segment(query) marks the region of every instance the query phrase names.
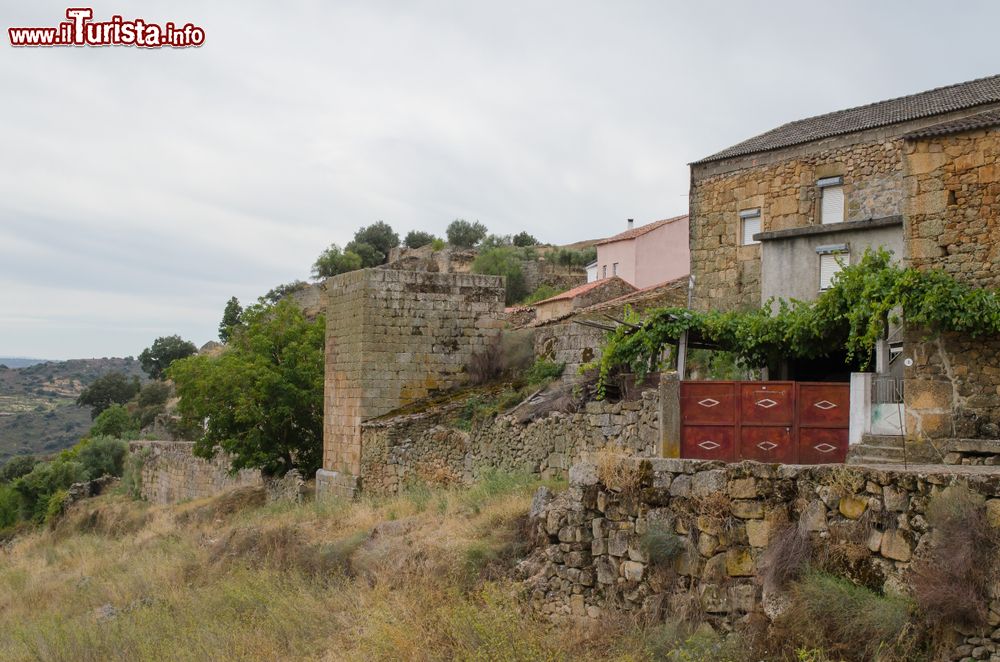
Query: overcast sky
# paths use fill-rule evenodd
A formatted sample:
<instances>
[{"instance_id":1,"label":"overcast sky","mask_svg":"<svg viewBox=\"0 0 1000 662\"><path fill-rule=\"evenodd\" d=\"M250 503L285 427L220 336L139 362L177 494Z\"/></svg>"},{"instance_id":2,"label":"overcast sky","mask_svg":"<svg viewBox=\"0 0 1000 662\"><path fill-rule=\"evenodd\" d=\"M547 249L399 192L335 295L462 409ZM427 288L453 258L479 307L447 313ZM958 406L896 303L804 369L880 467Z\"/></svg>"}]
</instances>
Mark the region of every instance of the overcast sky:
<instances>
[{"instance_id":1,"label":"overcast sky","mask_svg":"<svg viewBox=\"0 0 1000 662\"><path fill-rule=\"evenodd\" d=\"M347 243L357 227L383 219L401 234L417 228L440 234L453 218L479 219L495 233L530 232L545 242L566 243L620 232L629 216L641 223L686 212L690 162L787 121L1000 72L995 46L1000 4L845 1L833 3L611 1L273 2L119 1L94 5L95 16L197 24L206 30L206 44L197 49L75 48L10 48L6 27L55 25L64 18L65 2L1 0L3 43L0 65L0 355L63 358L136 355L157 336L178 333L200 345L214 338L225 301L233 295L248 303L278 283L307 278L313 260L330 242Z\"/></svg>"}]
</instances>

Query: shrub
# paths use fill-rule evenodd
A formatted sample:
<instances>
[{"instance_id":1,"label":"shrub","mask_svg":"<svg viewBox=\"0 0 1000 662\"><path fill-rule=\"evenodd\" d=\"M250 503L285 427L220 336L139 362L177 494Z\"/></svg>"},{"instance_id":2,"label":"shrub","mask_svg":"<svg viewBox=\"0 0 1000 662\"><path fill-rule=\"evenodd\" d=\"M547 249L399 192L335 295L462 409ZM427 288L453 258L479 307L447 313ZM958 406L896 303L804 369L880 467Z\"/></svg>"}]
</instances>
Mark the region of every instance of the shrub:
<instances>
[{"instance_id":1,"label":"shrub","mask_svg":"<svg viewBox=\"0 0 1000 662\"><path fill-rule=\"evenodd\" d=\"M467 368L471 383L475 385L481 385L489 382L499 377L503 369L503 351L501 341L498 337L492 340L481 349L473 354L470 358Z\"/></svg>"},{"instance_id":2,"label":"shrub","mask_svg":"<svg viewBox=\"0 0 1000 662\"><path fill-rule=\"evenodd\" d=\"M431 246L434 251L439 251L444 249L448 245L443 239L437 238L431 242Z\"/></svg>"},{"instance_id":3,"label":"shrub","mask_svg":"<svg viewBox=\"0 0 1000 662\"><path fill-rule=\"evenodd\" d=\"M398 234L392 229L390 225L381 220L368 226L363 227L355 232L353 244L367 244L371 246L383 256L383 261L388 255L391 248L399 246L400 242ZM365 263L365 266L377 266Z\"/></svg>"},{"instance_id":4,"label":"shrub","mask_svg":"<svg viewBox=\"0 0 1000 662\"><path fill-rule=\"evenodd\" d=\"M402 243L409 248L414 249L434 243L437 239L432 233L415 230L411 230L406 236Z\"/></svg>"},{"instance_id":5,"label":"shrub","mask_svg":"<svg viewBox=\"0 0 1000 662\"><path fill-rule=\"evenodd\" d=\"M524 298L527 293L520 258L516 249L501 247L487 250L479 254L473 262L472 267L473 272L479 274L499 275L505 278L506 291L505 302L510 305Z\"/></svg>"},{"instance_id":6,"label":"shrub","mask_svg":"<svg viewBox=\"0 0 1000 662\"><path fill-rule=\"evenodd\" d=\"M46 505L46 510L44 520L46 524L52 525L61 517L65 509L66 500L68 496L67 491L61 489L52 494L49 498Z\"/></svg>"},{"instance_id":7,"label":"shrub","mask_svg":"<svg viewBox=\"0 0 1000 662\"><path fill-rule=\"evenodd\" d=\"M145 462L149 456L149 449L144 449L138 453L128 454L125 458L123 465L121 485L122 490L132 499L140 499L142 495L142 472Z\"/></svg>"},{"instance_id":8,"label":"shrub","mask_svg":"<svg viewBox=\"0 0 1000 662\"><path fill-rule=\"evenodd\" d=\"M643 551L647 556L651 564L662 566L667 566L673 562L684 549L684 544L682 540L672 529L662 522L654 522L649 524L647 530L640 538L640 544Z\"/></svg>"},{"instance_id":9,"label":"shrub","mask_svg":"<svg viewBox=\"0 0 1000 662\"><path fill-rule=\"evenodd\" d=\"M537 287L535 291L530 294L520 302L524 305L531 305L554 296L565 290L555 288L550 285L543 283Z\"/></svg>"},{"instance_id":10,"label":"shrub","mask_svg":"<svg viewBox=\"0 0 1000 662\"><path fill-rule=\"evenodd\" d=\"M139 393L138 400L139 407L147 407L159 405L163 405L168 401L171 392L171 388L169 384L164 382L151 382L142 387Z\"/></svg>"},{"instance_id":11,"label":"shrub","mask_svg":"<svg viewBox=\"0 0 1000 662\"><path fill-rule=\"evenodd\" d=\"M89 431L88 436L93 437L106 436L121 439L132 439L137 435L139 427L138 423L123 405L116 404L109 407L99 415Z\"/></svg>"},{"instance_id":12,"label":"shrub","mask_svg":"<svg viewBox=\"0 0 1000 662\"><path fill-rule=\"evenodd\" d=\"M839 659L852 660L873 660L881 653L891 650L897 654L908 645L902 639L908 632L911 604L902 597L882 595L835 576L818 572L810 572L792 586L790 606L779 620L780 628L804 646L825 649Z\"/></svg>"},{"instance_id":13,"label":"shrub","mask_svg":"<svg viewBox=\"0 0 1000 662\"><path fill-rule=\"evenodd\" d=\"M124 462L128 449L127 443L117 438L104 436L90 438L79 450L76 458L85 468L90 479L95 479L107 475L118 477L123 476Z\"/></svg>"},{"instance_id":14,"label":"shrub","mask_svg":"<svg viewBox=\"0 0 1000 662\"><path fill-rule=\"evenodd\" d=\"M386 260L387 255L371 244L363 241L352 241L345 246L344 255L357 255L360 259L360 266L365 268L378 266Z\"/></svg>"},{"instance_id":15,"label":"shrub","mask_svg":"<svg viewBox=\"0 0 1000 662\"><path fill-rule=\"evenodd\" d=\"M40 523L43 521L48 511L48 501L56 492L69 488L72 484L85 481L89 479L86 467L81 462L60 459L52 462L40 463L28 474L18 479L12 484L20 498L20 518Z\"/></svg>"},{"instance_id":16,"label":"shrub","mask_svg":"<svg viewBox=\"0 0 1000 662\"><path fill-rule=\"evenodd\" d=\"M1000 542L1000 531L990 525L986 514L984 498L963 486L951 486L931 498L927 510L927 519L931 528L931 543L929 553L917 559L912 568L912 582L914 596L924 616L931 625L947 625L972 628L986 625L991 584L997 580L998 573L996 549Z\"/></svg>"},{"instance_id":17,"label":"shrub","mask_svg":"<svg viewBox=\"0 0 1000 662\"><path fill-rule=\"evenodd\" d=\"M480 222L469 223L463 219L457 219L447 226L446 233L447 239L449 244L455 247L462 248L472 248L486 236L487 232L487 228Z\"/></svg>"},{"instance_id":18,"label":"shrub","mask_svg":"<svg viewBox=\"0 0 1000 662\"><path fill-rule=\"evenodd\" d=\"M29 455L23 456L16 456L8 460L0 469L0 484L8 483L30 472L38 462L36 458Z\"/></svg>"},{"instance_id":19,"label":"shrub","mask_svg":"<svg viewBox=\"0 0 1000 662\"><path fill-rule=\"evenodd\" d=\"M124 373L114 372L101 376L82 391L76 402L78 406L91 406L91 418L94 419L105 410L115 404L124 404L133 398L140 390L138 378L129 379Z\"/></svg>"},{"instance_id":20,"label":"shrub","mask_svg":"<svg viewBox=\"0 0 1000 662\"><path fill-rule=\"evenodd\" d=\"M12 526L17 523L20 507L20 501L17 493L10 485L0 485L0 532Z\"/></svg>"},{"instance_id":21,"label":"shrub","mask_svg":"<svg viewBox=\"0 0 1000 662\"><path fill-rule=\"evenodd\" d=\"M538 358L528 371L525 376L529 384L536 385L555 379L561 376L565 367L565 363L559 363L543 358Z\"/></svg>"},{"instance_id":22,"label":"shrub","mask_svg":"<svg viewBox=\"0 0 1000 662\"><path fill-rule=\"evenodd\" d=\"M362 258L359 254L348 249L343 251L337 244L331 244L317 259L312 267L312 277L317 280L356 270L362 268ZM275 304L280 298L271 302Z\"/></svg>"}]
</instances>

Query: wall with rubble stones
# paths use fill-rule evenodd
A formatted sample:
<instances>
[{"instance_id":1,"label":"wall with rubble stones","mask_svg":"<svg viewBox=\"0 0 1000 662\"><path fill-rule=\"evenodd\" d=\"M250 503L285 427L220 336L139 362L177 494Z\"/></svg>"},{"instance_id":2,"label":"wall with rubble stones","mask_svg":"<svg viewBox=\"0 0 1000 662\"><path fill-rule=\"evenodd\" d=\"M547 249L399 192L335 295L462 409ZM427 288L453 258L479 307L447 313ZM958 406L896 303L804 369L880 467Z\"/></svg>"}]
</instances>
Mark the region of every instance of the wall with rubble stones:
<instances>
[{"instance_id":1,"label":"wall with rubble stones","mask_svg":"<svg viewBox=\"0 0 1000 662\"><path fill-rule=\"evenodd\" d=\"M189 500L210 497L233 488L262 485L263 480L258 470L242 470L234 475L229 474L230 460L226 454L220 452L210 461L193 455L194 442L172 441L134 441L129 444L130 453L141 466L140 496L151 503L162 504L171 504Z\"/></svg>"},{"instance_id":2,"label":"wall with rubble stones","mask_svg":"<svg viewBox=\"0 0 1000 662\"><path fill-rule=\"evenodd\" d=\"M735 464L677 459L625 460L610 468L587 463L572 466L569 489L554 498L542 489L531 509L536 548L521 568L535 608L544 614L600 617L610 611L651 612L665 607L668 613L695 607L717 628L733 628L751 612L763 612L773 618L785 605L779 592L768 589L761 580L763 556L770 542L793 526L833 559L844 558L838 573L876 590L906 591L907 568L928 540L927 504L932 494L956 482L986 496L989 516L1000 524L1000 475L972 472L885 471L855 466L797 466L748 463ZM675 533L681 545L667 567L651 562L639 540L652 527ZM968 648L1000 642L1000 601L990 604L990 629L969 635Z\"/></svg>"},{"instance_id":3,"label":"wall with rubble stones","mask_svg":"<svg viewBox=\"0 0 1000 662\"><path fill-rule=\"evenodd\" d=\"M635 456L653 457L661 454L660 401L656 389L642 392L638 400L613 403L602 401L588 402L580 412L554 412L535 420L519 422L516 414L498 416L465 432L454 425L460 404L438 409L431 413L419 413L369 421L362 424L362 452L361 473L364 493L394 493L411 483L456 484L472 482L487 470L525 471L544 477L566 477L571 464L585 456L606 447Z\"/></svg>"},{"instance_id":4,"label":"wall with rubble stones","mask_svg":"<svg viewBox=\"0 0 1000 662\"><path fill-rule=\"evenodd\" d=\"M904 186L908 194L904 211L904 233L909 246L911 263L920 269L938 268L969 284L989 288L1000 287L998 248L1000 241L1000 130L995 129L906 141ZM969 438L1000 438L1000 340L947 335L930 338L915 329L906 348L915 365L904 370L908 433L916 439Z\"/></svg>"}]
</instances>

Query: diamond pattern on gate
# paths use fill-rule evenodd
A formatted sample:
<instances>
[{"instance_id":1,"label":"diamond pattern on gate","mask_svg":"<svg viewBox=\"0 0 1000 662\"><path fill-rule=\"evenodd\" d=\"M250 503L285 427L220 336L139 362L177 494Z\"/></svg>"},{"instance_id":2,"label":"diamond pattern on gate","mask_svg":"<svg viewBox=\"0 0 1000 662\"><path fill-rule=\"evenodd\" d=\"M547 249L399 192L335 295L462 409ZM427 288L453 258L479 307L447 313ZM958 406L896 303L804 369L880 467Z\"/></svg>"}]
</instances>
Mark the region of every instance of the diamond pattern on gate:
<instances>
[{"instance_id":1,"label":"diamond pattern on gate","mask_svg":"<svg viewBox=\"0 0 1000 662\"><path fill-rule=\"evenodd\" d=\"M709 451L714 450L722 446L718 443L711 440L706 440L696 444L700 447L704 449Z\"/></svg>"},{"instance_id":2,"label":"diamond pattern on gate","mask_svg":"<svg viewBox=\"0 0 1000 662\"><path fill-rule=\"evenodd\" d=\"M823 400L815 403L814 402L814 406L821 409L826 410L832 409L837 407L838 405L827 400Z\"/></svg>"},{"instance_id":3,"label":"diamond pattern on gate","mask_svg":"<svg viewBox=\"0 0 1000 662\"><path fill-rule=\"evenodd\" d=\"M777 406L779 403L774 400L769 398L765 398L756 402L756 406L767 409Z\"/></svg>"},{"instance_id":4,"label":"diamond pattern on gate","mask_svg":"<svg viewBox=\"0 0 1000 662\"><path fill-rule=\"evenodd\" d=\"M766 452L778 447L778 444L768 441L764 441L755 445Z\"/></svg>"},{"instance_id":5,"label":"diamond pattern on gate","mask_svg":"<svg viewBox=\"0 0 1000 662\"><path fill-rule=\"evenodd\" d=\"M711 398L706 398L697 402L699 405L704 407L709 408L719 405L720 403L719 401Z\"/></svg>"},{"instance_id":6,"label":"diamond pattern on gate","mask_svg":"<svg viewBox=\"0 0 1000 662\"><path fill-rule=\"evenodd\" d=\"M836 446L826 443L821 443L812 447L816 450L822 453L828 453L832 452L836 450Z\"/></svg>"}]
</instances>

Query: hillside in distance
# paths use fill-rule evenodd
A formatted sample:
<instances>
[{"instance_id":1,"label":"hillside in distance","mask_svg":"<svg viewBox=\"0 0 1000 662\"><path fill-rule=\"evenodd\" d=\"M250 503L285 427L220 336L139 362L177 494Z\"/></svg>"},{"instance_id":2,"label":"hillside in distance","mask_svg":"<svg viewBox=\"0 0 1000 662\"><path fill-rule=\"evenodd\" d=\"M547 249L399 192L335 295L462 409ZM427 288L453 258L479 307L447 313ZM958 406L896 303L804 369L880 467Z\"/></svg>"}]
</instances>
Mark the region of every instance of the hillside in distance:
<instances>
[{"instance_id":1,"label":"hillside in distance","mask_svg":"<svg viewBox=\"0 0 1000 662\"><path fill-rule=\"evenodd\" d=\"M33 358L19 357L0 357L0 364L9 368L22 368L46 362L46 360Z\"/></svg>"},{"instance_id":2,"label":"hillside in distance","mask_svg":"<svg viewBox=\"0 0 1000 662\"><path fill-rule=\"evenodd\" d=\"M90 407L79 407L74 403L82 390L100 376L110 372L122 372L129 376L145 378L138 361L131 357L119 358L80 359L44 362L20 368L11 368L0 361L0 464L16 454L48 455L74 445L91 426Z\"/></svg>"}]
</instances>

